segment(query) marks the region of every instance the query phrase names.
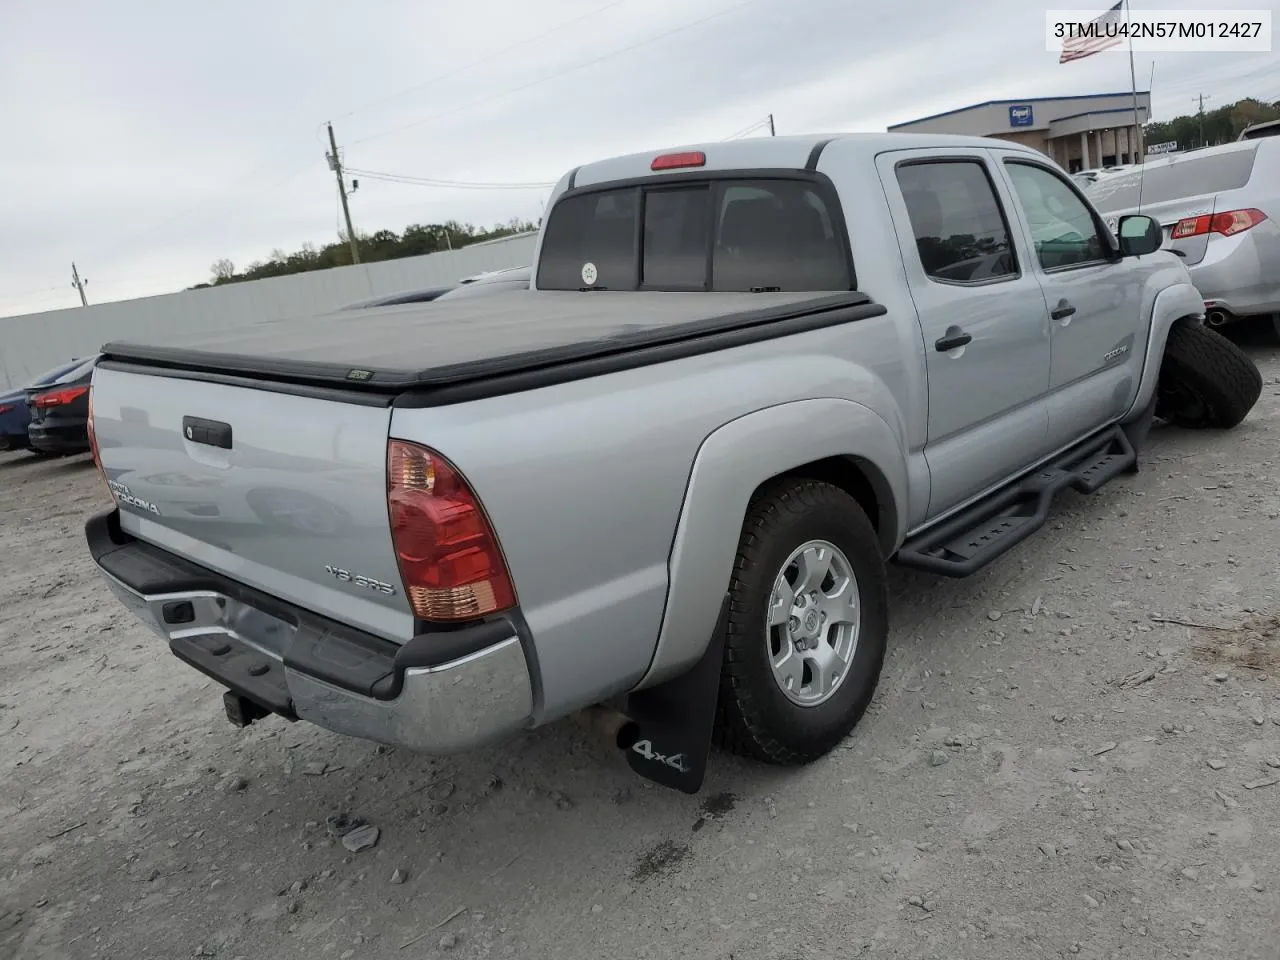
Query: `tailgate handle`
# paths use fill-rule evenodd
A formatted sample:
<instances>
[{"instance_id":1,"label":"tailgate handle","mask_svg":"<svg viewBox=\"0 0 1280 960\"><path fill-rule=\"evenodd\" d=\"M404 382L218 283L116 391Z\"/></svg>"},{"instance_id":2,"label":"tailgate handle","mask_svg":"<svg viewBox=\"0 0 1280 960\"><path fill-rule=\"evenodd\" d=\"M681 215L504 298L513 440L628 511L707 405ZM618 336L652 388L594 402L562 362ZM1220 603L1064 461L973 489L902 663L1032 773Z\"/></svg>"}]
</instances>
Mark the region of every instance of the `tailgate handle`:
<instances>
[{"instance_id":1,"label":"tailgate handle","mask_svg":"<svg viewBox=\"0 0 1280 960\"><path fill-rule=\"evenodd\" d=\"M232 428L230 424L224 422L189 416L183 416L183 433L186 440L191 442L204 444L228 450L232 449Z\"/></svg>"}]
</instances>

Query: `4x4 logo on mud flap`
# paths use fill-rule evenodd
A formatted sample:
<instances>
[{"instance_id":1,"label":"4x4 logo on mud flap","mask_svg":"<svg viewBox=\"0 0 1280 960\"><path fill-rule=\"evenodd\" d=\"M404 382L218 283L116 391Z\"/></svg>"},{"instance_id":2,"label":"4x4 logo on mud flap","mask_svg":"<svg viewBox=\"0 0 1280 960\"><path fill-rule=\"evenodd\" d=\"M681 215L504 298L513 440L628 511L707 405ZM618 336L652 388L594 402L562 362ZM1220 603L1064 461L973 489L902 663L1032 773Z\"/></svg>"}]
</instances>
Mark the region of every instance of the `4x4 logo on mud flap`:
<instances>
[{"instance_id":1,"label":"4x4 logo on mud flap","mask_svg":"<svg viewBox=\"0 0 1280 960\"><path fill-rule=\"evenodd\" d=\"M689 769L685 762L683 753L678 753L666 756L654 750L650 739L638 740L630 749L647 760L662 763L682 773L688 773Z\"/></svg>"}]
</instances>

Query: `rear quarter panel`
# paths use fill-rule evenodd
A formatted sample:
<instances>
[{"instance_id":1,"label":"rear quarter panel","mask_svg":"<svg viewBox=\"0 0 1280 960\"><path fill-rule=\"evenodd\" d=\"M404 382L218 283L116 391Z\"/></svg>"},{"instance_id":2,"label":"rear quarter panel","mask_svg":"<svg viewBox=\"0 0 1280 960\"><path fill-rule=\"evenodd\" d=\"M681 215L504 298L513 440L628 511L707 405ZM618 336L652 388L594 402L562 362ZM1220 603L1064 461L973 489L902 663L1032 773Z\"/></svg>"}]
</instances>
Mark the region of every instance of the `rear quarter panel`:
<instances>
[{"instance_id":1,"label":"rear quarter panel","mask_svg":"<svg viewBox=\"0 0 1280 960\"><path fill-rule=\"evenodd\" d=\"M908 428L899 415L912 389L897 319L885 316L700 356L451 407L394 410L390 435L429 446L457 464L477 492L499 536L534 643L540 686L534 721L541 723L634 687L648 671L663 624L673 546L696 455L712 431L756 411L801 400L834 398L873 412L895 439L894 457L903 460ZM786 431L750 437L762 447L758 463L743 455L743 468L760 474L725 487L738 520L717 549L717 565L704 598L709 609L717 609L729 579L729 568L750 490L775 473L771 465L808 449L802 439ZM834 427L849 454L860 453L857 419Z\"/></svg>"}]
</instances>

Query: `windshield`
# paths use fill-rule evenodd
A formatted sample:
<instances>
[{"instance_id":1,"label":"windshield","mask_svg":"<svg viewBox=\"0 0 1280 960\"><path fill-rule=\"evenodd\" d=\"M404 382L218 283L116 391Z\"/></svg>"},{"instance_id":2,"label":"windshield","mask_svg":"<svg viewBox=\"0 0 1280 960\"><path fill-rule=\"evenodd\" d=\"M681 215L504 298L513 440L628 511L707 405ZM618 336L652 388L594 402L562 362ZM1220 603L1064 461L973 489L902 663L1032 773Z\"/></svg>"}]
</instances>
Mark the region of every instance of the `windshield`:
<instances>
[{"instance_id":1,"label":"windshield","mask_svg":"<svg viewBox=\"0 0 1280 960\"><path fill-rule=\"evenodd\" d=\"M1139 165L1131 170L1099 178L1085 187L1087 195L1100 212L1105 213L1135 208L1139 205L1139 184L1141 180L1141 203L1154 204L1237 189L1247 184L1252 173L1256 152L1256 144L1243 149L1198 156L1191 154L1168 161Z\"/></svg>"}]
</instances>

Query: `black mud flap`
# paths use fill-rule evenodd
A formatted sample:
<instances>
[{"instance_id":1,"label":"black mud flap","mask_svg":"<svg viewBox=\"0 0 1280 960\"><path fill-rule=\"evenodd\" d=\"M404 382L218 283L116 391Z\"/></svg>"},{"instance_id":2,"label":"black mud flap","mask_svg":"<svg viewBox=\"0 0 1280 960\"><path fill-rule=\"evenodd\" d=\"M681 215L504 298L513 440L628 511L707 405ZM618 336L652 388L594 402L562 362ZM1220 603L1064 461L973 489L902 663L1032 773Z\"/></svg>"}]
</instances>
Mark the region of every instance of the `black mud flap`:
<instances>
[{"instance_id":1,"label":"black mud flap","mask_svg":"<svg viewBox=\"0 0 1280 960\"><path fill-rule=\"evenodd\" d=\"M625 751L628 763L635 773L658 784L689 794L696 794L702 786L711 749L727 623L728 600L726 596L712 637L702 657L686 672L672 679L628 696L625 712L630 721L618 733L618 746Z\"/></svg>"}]
</instances>

